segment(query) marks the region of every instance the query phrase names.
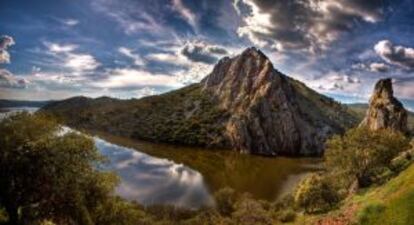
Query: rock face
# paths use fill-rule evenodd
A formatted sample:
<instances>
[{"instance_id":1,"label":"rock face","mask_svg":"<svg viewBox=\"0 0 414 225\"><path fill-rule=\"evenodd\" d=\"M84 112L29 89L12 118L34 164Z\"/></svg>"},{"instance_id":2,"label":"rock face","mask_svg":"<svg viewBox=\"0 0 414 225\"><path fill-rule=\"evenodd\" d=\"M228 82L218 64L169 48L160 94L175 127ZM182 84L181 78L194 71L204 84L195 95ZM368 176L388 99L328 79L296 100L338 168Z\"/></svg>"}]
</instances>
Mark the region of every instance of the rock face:
<instances>
[{"instance_id":1,"label":"rock face","mask_svg":"<svg viewBox=\"0 0 414 225\"><path fill-rule=\"evenodd\" d=\"M405 133L408 131L407 122L407 112L400 101L397 100L393 95L393 90L392 83L391 79L380 79L376 84L369 104L369 108L367 111L366 116L360 125L361 126L367 126L370 130L389 129Z\"/></svg>"},{"instance_id":2,"label":"rock face","mask_svg":"<svg viewBox=\"0 0 414 225\"><path fill-rule=\"evenodd\" d=\"M146 97L141 99L101 101L103 99L85 99L73 98L45 106L43 110L65 119L65 124L79 128L108 132L112 134L158 142L233 149L241 152L271 156L280 155L300 156L305 155L319 155L323 153L324 142L330 135L340 133L357 123L357 119L349 112L346 106L342 105L327 97L317 93L300 82L286 76L275 69L270 61L261 51L254 48L248 48L241 54L232 58L226 57L219 61L211 73L199 83L188 86L162 95Z\"/></svg>"},{"instance_id":3,"label":"rock face","mask_svg":"<svg viewBox=\"0 0 414 225\"><path fill-rule=\"evenodd\" d=\"M343 127L334 121L324 121L322 113L318 115L313 114L309 111L326 108L322 102L314 102L310 95L335 106L331 99L321 96L300 83L282 74L273 68L272 64L262 52L254 48L249 48L240 55L232 59L225 58L220 61L211 74L202 81L204 90L215 97L220 107L227 110L231 115L225 126L225 133L233 148L243 152L267 155L304 155L321 154L323 149L323 143L330 134L341 132ZM334 114L344 117L348 115L339 107Z\"/></svg>"}]
</instances>

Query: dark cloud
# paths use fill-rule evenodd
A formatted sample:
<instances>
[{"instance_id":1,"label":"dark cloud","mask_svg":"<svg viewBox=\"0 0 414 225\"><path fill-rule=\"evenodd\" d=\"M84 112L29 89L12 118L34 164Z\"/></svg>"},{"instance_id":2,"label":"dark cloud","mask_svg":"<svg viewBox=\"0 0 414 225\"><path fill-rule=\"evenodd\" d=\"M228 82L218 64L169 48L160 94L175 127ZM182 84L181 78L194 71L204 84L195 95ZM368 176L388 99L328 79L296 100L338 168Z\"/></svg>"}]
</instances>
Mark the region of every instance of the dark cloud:
<instances>
[{"instance_id":1,"label":"dark cloud","mask_svg":"<svg viewBox=\"0 0 414 225\"><path fill-rule=\"evenodd\" d=\"M187 42L183 48L182 47L181 54L184 56L189 60L195 62L199 62L209 64L213 64L217 62L219 57L220 57L230 53L225 49L221 47L215 45L211 45L204 42Z\"/></svg>"},{"instance_id":2,"label":"dark cloud","mask_svg":"<svg viewBox=\"0 0 414 225\"><path fill-rule=\"evenodd\" d=\"M27 81L23 79L19 79L14 76L11 72L5 69L0 69L0 88L25 88L27 85Z\"/></svg>"},{"instance_id":3,"label":"dark cloud","mask_svg":"<svg viewBox=\"0 0 414 225\"><path fill-rule=\"evenodd\" d=\"M255 44L261 47L272 47L278 50L301 49L314 51L316 50L326 48L328 44L338 39L342 33L347 32L352 30L358 22L368 22L373 23L381 20L384 13L384 1L368 0L293 0L289 1L279 0L234 0L236 9L244 19L244 24L238 30L239 35L246 37ZM251 9L246 12L246 7Z\"/></svg>"},{"instance_id":4,"label":"dark cloud","mask_svg":"<svg viewBox=\"0 0 414 225\"><path fill-rule=\"evenodd\" d=\"M14 45L15 43L12 37L5 35L4 35L0 37L0 63L10 63L10 55L7 50L10 46Z\"/></svg>"},{"instance_id":5,"label":"dark cloud","mask_svg":"<svg viewBox=\"0 0 414 225\"><path fill-rule=\"evenodd\" d=\"M414 48L411 48L402 46L398 46L392 43L391 41L387 40L382 40L376 44L374 48L376 53L384 60L389 63L392 64L402 67L406 69L414 69Z\"/></svg>"}]
</instances>

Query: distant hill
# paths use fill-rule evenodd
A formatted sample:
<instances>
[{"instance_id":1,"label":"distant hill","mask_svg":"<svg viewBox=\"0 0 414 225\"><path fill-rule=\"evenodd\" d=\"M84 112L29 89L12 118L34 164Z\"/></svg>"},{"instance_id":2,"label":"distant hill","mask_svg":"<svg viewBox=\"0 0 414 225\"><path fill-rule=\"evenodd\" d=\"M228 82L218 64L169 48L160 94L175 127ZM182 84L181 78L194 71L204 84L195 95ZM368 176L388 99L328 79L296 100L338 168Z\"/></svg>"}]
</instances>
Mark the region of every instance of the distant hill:
<instances>
[{"instance_id":1,"label":"distant hill","mask_svg":"<svg viewBox=\"0 0 414 225\"><path fill-rule=\"evenodd\" d=\"M43 107L43 106L52 102L54 101L32 101L16 100L12 100L0 99L0 108L19 107L39 107L37 108Z\"/></svg>"},{"instance_id":2,"label":"distant hill","mask_svg":"<svg viewBox=\"0 0 414 225\"><path fill-rule=\"evenodd\" d=\"M76 97L46 105L41 110L59 116L67 125L82 129L103 131L116 135L159 142L203 146L211 146L234 149L242 152L269 156L278 155L322 155L324 141L332 135L344 132L348 128L356 125L358 121L354 112L349 111L347 107L309 88L304 84L285 75L274 69L270 61L261 51L254 48L248 48L241 54L232 58L226 57L220 60L211 73L201 82L161 95L146 97L141 99L123 100L104 98L93 99L84 97Z\"/></svg>"}]
</instances>

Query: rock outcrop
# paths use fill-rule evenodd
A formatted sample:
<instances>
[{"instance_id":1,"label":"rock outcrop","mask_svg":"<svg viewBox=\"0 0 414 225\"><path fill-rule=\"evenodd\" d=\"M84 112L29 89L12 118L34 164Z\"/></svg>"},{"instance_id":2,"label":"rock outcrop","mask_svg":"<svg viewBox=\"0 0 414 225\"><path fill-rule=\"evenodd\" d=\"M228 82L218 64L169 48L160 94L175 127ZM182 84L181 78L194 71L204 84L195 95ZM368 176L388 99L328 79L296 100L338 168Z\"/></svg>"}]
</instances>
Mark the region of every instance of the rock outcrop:
<instances>
[{"instance_id":1,"label":"rock outcrop","mask_svg":"<svg viewBox=\"0 0 414 225\"><path fill-rule=\"evenodd\" d=\"M376 84L372 95L369 103L369 107L367 111L366 115L360 126L367 126L370 130L389 129L405 133L408 132L407 121L407 111L403 106L401 102L396 99L393 94L392 79L380 79Z\"/></svg>"},{"instance_id":2,"label":"rock outcrop","mask_svg":"<svg viewBox=\"0 0 414 225\"><path fill-rule=\"evenodd\" d=\"M227 110L231 116L225 126L225 133L233 148L243 152L267 155L309 155L322 154L324 142L329 135L340 132L345 128L336 121L324 121L322 112L318 115L313 114L309 111L326 109L323 102L314 102L310 97L314 97L338 107L330 98L323 97L309 89L301 83L286 76L274 69L272 63L261 51L254 48L249 48L240 55L232 59L225 58L220 61L211 74L202 81L204 90L216 98L215 100L221 108ZM333 113L342 117L347 117L345 110L339 108Z\"/></svg>"},{"instance_id":3,"label":"rock outcrop","mask_svg":"<svg viewBox=\"0 0 414 225\"><path fill-rule=\"evenodd\" d=\"M282 155L298 156L303 155L319 155L323 153L323 144L330 135L340 133L357 123L357 119L348 111L346 106L342 105L327 97L317 93L300 82L284 75L275 69L270 61L261 51L254 48L248 48L241 54L232 58L226 57L219 61L211 73L199 83L188 86L162 95L146 97L141 99L103 101L99 99L88 99L81 101L74 98L48 105L42 109L65 119L66 124L79 128L96 130L108 132L112 134L158 142L234 149L242 152L269 156Z\"/></svg>"}]
</instances>

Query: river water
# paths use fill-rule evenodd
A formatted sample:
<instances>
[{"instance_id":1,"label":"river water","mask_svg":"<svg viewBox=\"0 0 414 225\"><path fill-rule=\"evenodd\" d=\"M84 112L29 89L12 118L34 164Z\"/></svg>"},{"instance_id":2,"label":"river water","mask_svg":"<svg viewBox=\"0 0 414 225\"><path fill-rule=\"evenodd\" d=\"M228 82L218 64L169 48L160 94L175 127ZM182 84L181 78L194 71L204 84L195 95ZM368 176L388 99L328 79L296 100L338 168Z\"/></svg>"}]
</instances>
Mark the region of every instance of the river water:
<instances>
[{"instance_id":1,"label":"river water","mask_svg":"<svg viewBox=\"0 0 414 225\"><path fill-rule=\"evenodd\" d=\"M90 134L94 139L97 149L109 159L105 169L113 171L120 177L121 181L115 192L126 199L138 202L145 205L156 204L167 204L191 208L215 204L211 194L224 187L230 187L239 193L249 193L256 198L273 201L293 190L298 181L310 172L320 170L320 160L308 158L286 158L282 157L272 158L240 154L232 151L215 149L205 149L152 143L114 136L103 133L96 132ZM11 112L25 110L34 111L37 109L19 108L13 108ZM5 115L2 111L0 118Z\"/></svg>"}]
</instances>

